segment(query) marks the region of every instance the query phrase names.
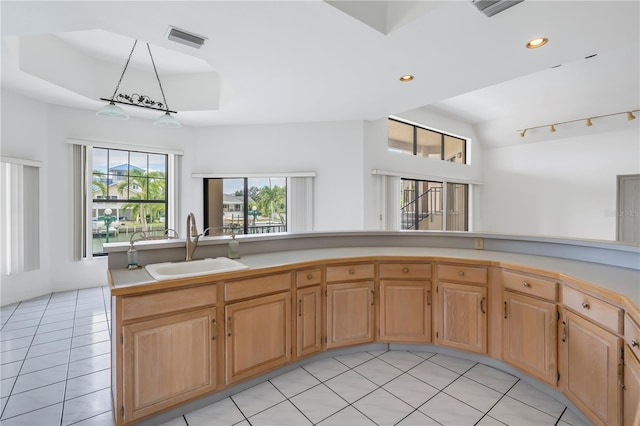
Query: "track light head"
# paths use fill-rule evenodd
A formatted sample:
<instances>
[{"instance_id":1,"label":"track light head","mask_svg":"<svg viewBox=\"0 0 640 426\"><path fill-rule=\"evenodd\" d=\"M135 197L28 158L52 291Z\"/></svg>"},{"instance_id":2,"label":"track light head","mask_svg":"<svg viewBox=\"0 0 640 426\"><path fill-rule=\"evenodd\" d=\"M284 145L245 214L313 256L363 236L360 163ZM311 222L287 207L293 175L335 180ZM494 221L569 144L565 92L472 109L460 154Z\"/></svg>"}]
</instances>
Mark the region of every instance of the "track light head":
<instances>
[{"instance_id":1,"label":"track light head","mask_svg":"<svg viewBox=\"0 0 640 426\"><path fill-rule=\"evenodd\" d=\"M632 120L636 119L636 116L631 112L627 112L627 118L628 120Z\"/></svg>"},{"instance_id":2,"label":"track light head","mask_svg":"<svg viewBox=\"0 0 640 426\"><path fill-rule=\"evenodd\" d=\"M521 137L524 137L526 133L527 129L522 129L524 130L521 130L519 134L520 134Z\"/></svg>"},{"instance_id":3,"label":"track light head","mask_svg":"<svg viewBox=\"0 0 640 426\"><path fill-rule=\"evenodd\" d=\"M552 124L550 126L550 132L556 132L555 126L556 125Z\"/></svg>"},{"instance_id":4,"label":"track light head","mask_svg":"<svg viewBox=\"0 0 640 426\"><path fill-rule=\"evenodd\" d=\"M588 118L586 121L586 127L591 127L593 124L591 118Z\"/></svg>"}]
</instances>

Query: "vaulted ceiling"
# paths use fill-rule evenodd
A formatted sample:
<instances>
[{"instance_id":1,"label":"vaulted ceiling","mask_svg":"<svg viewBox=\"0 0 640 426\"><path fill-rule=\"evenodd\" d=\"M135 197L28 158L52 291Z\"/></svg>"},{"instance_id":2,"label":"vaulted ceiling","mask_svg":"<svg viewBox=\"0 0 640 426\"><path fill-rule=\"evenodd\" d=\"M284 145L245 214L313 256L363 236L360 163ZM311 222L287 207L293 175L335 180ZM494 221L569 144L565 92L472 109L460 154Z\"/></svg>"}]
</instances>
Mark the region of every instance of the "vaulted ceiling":
<instances>
[{"instance_id":1,"label":"vaulted ceiling","mask_svg":"<svg viewBox=\"0 0 640 426\"><path fill-rule=\"evenodd\" d=\"M171 108L179 111L178 118L184 125L201 126L348 120L372 120L423 107L473 124L482 145L492 147L545 140L639 125L620 116L598 119L589 130L582 125L567 125L553 135L541 128L520 139L519 129L640 108L640 1L524 1L488 19L471 1L262 1L93 1L71 2L1 1L2 87L50 103L97 111L114 90L134 40L140 40L122 87L161 99L144 42L149 42ZM204 46L198 50L165 39L170 25L208 37ZM549 44L535 50L525 49L526 42L537 36L549 37ZM156 116L148 111L125 107L132 117ZM402 74L412 74L416 78L407 84L398 81Z\"/></svg>"}]
</instances>

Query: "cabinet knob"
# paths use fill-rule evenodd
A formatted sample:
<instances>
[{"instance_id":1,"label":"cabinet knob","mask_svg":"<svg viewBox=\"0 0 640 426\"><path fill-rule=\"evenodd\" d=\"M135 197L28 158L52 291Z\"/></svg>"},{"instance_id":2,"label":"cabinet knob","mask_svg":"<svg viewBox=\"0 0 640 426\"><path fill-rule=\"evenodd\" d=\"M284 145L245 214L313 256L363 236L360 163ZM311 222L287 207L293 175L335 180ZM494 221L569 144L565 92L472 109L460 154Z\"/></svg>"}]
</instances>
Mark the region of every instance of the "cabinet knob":
<instances>
[{"instance_id":1,"label":"cabinet knob","mask_svg":"<svg viewBox=\"0 0 640 426\"><path fill-rule=\"evenodd\" d=\"M350 269L349 272L350 275L354 275L355 274L355 270L354 269Z\"/></svg>"},{"instance_id":2,"label":"cabinet knob","mask_svg":"<svg viewBox=\"0 0 640 426\"><path fill-rule=\"evenodd\" d=\"M581 306L586 309L589 309L590 308L590 304L587 302L583 302Z\"/></svg>"},{"instance_id":3,"label":"cabinet knob","mask_svg":"<svg viewBox=\"0 0 640 426\"><path fill-rule=\"evenodd\" d=\"M310 272L307 276L308 281L309 280L312 280L313 276Z\"/></svg>"},{"instance_id":4,"label":"cabinet knob","mask_svg":"<svg viewBox=\"0 0 640 426\"><path fill-rule=\"evenodd\" d=\"M404 273L408 273L409 272L409 268L405 268L407 267L403 268L402 272Z\"/></svg>"},{"instance_id":5,"label":"cabinet knob","mask_svg":"<svg viewBox=\"0 0 640 426\"><path fill-rule=\"evenodd\" d=\"M531 286L528 282L524 281L526 282L523 282L523 286L529 288L527 287L531 287Z\"/></svg>"},{"instance_id":6,"label":"cabinet knob","mask_svg":"<svg viewBox=\"0 0 640 426\"><path fill-rule=\"evenodd\" d=\"M458 274L460 276L464 276L464 274L465 276L464 271L459 271Z\"/></svg>"},{"instance_id":7,"label":"cabinet knob","mask_svg":"<svg viewBox=\"0 0 640 426\"><path fill-rule=\"evenodd\" d=\"M632 348L639 347L639 345L637 341L633 340L631 342L631 346Z\"/></svg>"}]
</instances>

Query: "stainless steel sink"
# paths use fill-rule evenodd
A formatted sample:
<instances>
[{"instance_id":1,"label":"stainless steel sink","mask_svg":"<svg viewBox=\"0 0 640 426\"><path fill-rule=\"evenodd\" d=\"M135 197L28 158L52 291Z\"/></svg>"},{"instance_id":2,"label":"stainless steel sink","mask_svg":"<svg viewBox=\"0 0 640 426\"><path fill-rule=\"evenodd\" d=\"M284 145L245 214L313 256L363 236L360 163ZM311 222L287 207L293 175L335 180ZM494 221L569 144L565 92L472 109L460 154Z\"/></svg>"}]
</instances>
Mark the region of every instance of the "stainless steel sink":
<instances>
[{"instance_id":1,"label":"stainless steel sink","mask_svg":"<svg viewBox=\"0 0 640 426\"><path fill-rule=\"evenodd\" d=\"M212 274L247 269L248 266L237 261L224 257L210 258L199 260L195 260L187 262L166 262L146 265L145 268L150 275L155 279L160 281Z\"/></svg>"}]
</instances>

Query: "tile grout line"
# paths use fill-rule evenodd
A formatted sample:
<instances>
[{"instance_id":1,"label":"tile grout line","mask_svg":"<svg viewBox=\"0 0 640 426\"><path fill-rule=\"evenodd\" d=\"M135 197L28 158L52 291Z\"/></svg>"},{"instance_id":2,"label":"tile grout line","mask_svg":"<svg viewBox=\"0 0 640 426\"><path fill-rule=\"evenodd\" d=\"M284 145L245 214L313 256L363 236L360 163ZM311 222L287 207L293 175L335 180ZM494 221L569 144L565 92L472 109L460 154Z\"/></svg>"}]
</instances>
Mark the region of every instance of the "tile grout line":
<instances>
[{"instance_id":1,"label":"tile grout line","mask_svg":"<svg viewBox=\"0 0 640 426\"><path fill-rule=\"evenodd\" d=\"M62 408L60 416L60 420L59 424L62 426L63 418L64 420L66 395L69 377L69 368L71 361L71 351L73 344L74 332L74 328L72 328L72 333L70 345L69 354L67 361L67 367L65 377L63 394L62 403ZM79 290L76 290L76 306L77 308L77 303L79 292ZM75 328L76 317L75 316L75 310L74 312L73 324Z\"/></svg>"}]
</instances>

